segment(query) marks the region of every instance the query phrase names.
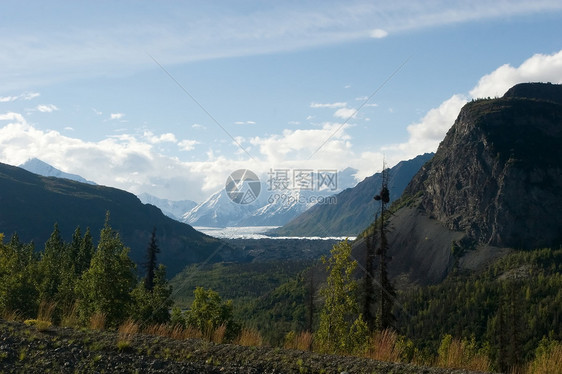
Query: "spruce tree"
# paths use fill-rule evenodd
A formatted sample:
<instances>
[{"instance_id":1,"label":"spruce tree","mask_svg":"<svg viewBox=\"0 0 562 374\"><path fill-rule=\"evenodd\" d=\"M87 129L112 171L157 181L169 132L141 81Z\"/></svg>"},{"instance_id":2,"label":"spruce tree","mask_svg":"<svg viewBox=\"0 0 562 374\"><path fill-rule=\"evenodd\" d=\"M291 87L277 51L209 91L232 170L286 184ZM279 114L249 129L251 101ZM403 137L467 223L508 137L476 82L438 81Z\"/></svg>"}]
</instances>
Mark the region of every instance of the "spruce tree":
<instances>
[{"instance_id":1,"label":"spruce tree","mask_svg":"<svg viewBox=\"0 0 562 374\"><path fill-rule=\"evenodd\" d=\"M77 290L79 297L78 309L81 320L86 324L94 313L100 313L105 315L107 326L116 327L128 317L132 303L131 292L135 285L134 264L128 256L129 249L123 244L118 234L109 226L109 213L108 211L103 229L101 230L99 243L91 261L90 266L78 283Z\"/></svg>"},{"instance_id":2,"label":"spruce tree","mask_svg":"<svg viewBox=\"0 0 562 374\"><path fill-rule=\"evenodd\" d=\"M144 285L147 291L153 291L155 274L157 263L156 257L160 250L157 244L156 235L156 227L154 227L152 232L150 244L147 248L147 252L146 257L147 261L145 262L144 266L146 270L146 275Z\"/></svg>"}]
</instances>

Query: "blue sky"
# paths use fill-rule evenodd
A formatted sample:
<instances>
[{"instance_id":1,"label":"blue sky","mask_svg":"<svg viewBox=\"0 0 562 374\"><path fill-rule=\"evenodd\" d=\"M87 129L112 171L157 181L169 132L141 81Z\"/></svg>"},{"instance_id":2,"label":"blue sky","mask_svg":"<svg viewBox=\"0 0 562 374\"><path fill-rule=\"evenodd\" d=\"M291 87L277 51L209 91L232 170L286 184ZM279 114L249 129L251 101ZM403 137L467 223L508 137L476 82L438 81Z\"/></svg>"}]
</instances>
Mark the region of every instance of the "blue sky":
<instances>
[{"instance_id":1,"label":"blue sky","mask_svg":"<svg viewBox=\"0 0 562 374\"><path fill-rule=\"evenodd\" d=\"M0 10L0 161L17 165L35 156L61 169L100 183L139 193L144 191L163 198L202 200L223 186L229 172L246 167L260 174L276 168L341 169L349 166L358 169L357 180L381 170L383 155L389 165L424 152L435 151L463 104L474 97L500 96L513 84L526 81L562 82L562 3L558 1L395 1L242 1L25 1L2 1Z\"/></svg>"}]
</instances>

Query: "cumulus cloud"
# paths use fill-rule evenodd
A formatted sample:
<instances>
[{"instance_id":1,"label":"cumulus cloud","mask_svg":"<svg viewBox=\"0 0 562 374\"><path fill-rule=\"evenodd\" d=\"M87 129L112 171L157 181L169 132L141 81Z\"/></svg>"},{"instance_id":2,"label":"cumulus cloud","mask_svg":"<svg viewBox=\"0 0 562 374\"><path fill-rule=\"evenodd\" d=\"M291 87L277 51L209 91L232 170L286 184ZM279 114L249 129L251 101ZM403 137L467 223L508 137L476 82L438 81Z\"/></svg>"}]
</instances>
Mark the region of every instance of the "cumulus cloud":
<instances>
[{"instance_id":1,"label":"cumulus cloud","mask_svg":"<svg viewBox=\"0 0 562 374\"><path fill-rule=\"evenodd\" d=\"M183 140L178 143L178 148L179 146L181 150L185 151L189 151L193 150L196 144L199 144L199 142L195 140L190 140L187 139Z\"/></svg>"},{"instance_id":2,"label":"cumulus cloud","mask_svg":"<svg viewBox=\"0 0 562 374\"><path fill-rule=\"evenodd\" d=\"M517 83L528 82L541 82L562 83L562 50L557 53L551 55L537 54L528 59L518 67L514 67L508 64L503 65L491 73L481 78L476 86L470 92L471 97L478 98L502 96L507 90Z\"/></svg>"},{"instance_id":3,"label":"cumulus cloud","mask_svg":"<svg viewBox=\"0 0 562 374\"><path fill-rule=\"evenodd\" d=\"M124 114L122 113L111 113L110 115L110 119L113 120L119 120L123 118L124 116Z\"/></svg>"},{"instance_id":4,"label":"cumulus cloud","mask_svg":"<svg viewBox=\"0 0 562 374\"><path fill-rule=\"evenodd\" d=\"M474 88L470 91L469 95L459 94L454 95L442 103L436 108L432 109L418 122L408 126L409 138L407 142L401 144L385 147L384 150L389 151L400 152L406 157L411 157L426 152L434 152L450 127L452 126L462 107L470 98L501 97L510 88L516 84L527 82L543 82L562 83L562 50L551 55L537 54L524 61L520 66L514 67L508 64L501 66L489 74L482 77Z\"/></svg>"},{"instance_id":5,"label":"cumulus cloud","mask_svg":"<svg viewBox=\"0 0 562 374\"><path fill-rule=\"evenodd\" d=\"M236 125L253 125L257 123L254 121L237 121L233 123Z\"/></svg>"},{"instance_id":6,"label":"cumulus cloud","mask_svg":"<svg viewBox=\"0 0 562 374\"><path fill-rule=\"evenodd\" d=\"M40 130L29 124L21 114L12 112L0 114L3 127L0 127L0 161L14 165L18 165L33 157L39 157L43 160L64 171L78 174L99 184L112 186L136 193L147 192L173 199L189 199L200 200L207 197L207 192L203 192L203 175L192 171L198 168L208 172L209 164L206 168L182 162L175 158L159 154L145 138L126 134L111 136L97 142L89 142L63 135L56 131L46 131Z\"/></svg>"},{"instance_id":7,"label":"cumulus cloud","mask_svg":"<svg viewBox=\"0 0 562 374\"><path fill-rule=\"evenodd\" d=\"M340 108L334 113L334 117L340 118L346 120L353 118L356 118L357 112L357 110L352 108Z\"/></svg>"},{"instance_id":8,"label":"cumulus cloud","mask_svg":"<svg viewBox=\"0 0 562 374\"><path fill-rule=\"evenodd\" d=\"M48 113L59 110L55 105L51 104L46 104L48 105L38 105L36 108L39 112Z\"/></svg>"},{"instance_id":9,"label":"cumulus cloud","mask_svg":"<svg viewBox=\"0 0 562 374\"><path fill-rule=\"evenodd\" d=\"M311 108L329 108L333 109L346 107L348 103L344 102L324 103L320 103L312 102L310 105Z\"/></svg>"},{"instance_id":10,"label":"cumulus cloud","mask_svg":"<svg viewBox=\"0 0 562 374\"><path fill-rule=\"evenodd\" d=\"M206 129L206 127L200 124L196 123L194 123L191 127L195 129Z\"/></svg>"},{"instance_id":11,"label":"cumulus cloud","mask_svg":"<svg viewBox=\"0 0 562 374\"><path fill-rule=\"evenodd\" d=\"M375 29L370 31L369 35L371 38L380 39L385 38L387 35L388 37L388 32L386 30L380 29Z\"/></svg>"},{"instance_id":12,"label":"cumulus cloud","mask_svg":"<svg viewBox=\"0 0 562 374\"><path fill-rule=\"evenodd\" d=\"M177 143L177 139L175 135L172 133L165 133L160 135L156 135L150 131L144 131L143 136L148 142L152 144L156 144L166 142Z\"/></svg>"}]
</instances>

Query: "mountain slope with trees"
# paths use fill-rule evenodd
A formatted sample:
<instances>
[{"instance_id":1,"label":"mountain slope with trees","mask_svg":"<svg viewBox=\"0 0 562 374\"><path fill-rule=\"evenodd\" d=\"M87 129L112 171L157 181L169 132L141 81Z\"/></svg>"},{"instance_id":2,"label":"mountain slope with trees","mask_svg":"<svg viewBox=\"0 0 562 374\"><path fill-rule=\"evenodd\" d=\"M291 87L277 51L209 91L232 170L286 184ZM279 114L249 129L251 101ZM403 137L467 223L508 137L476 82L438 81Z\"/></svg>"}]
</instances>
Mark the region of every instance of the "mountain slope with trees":
<instances>
[{"instance_id":1,"label":"mountain slope with trees","mask_svg":"<svg viewBox=\"0 0 562 374\"><path fill-rule=\"evenodd\" d=\"M167 267L169 275L173 275L191 263L204 261L208 259L212 262L230 259L236 255L233 249L223 242L199 232L190 226L167 217L155 206L142 204L138 198L132 194L115 188L86 184L66 179L40 176L12 166L0 163L0 231L9 236L16 231L23 242L33 241L37 245L42 245L50 236L54 223L58 223L62 237L67 239L71 237L76 226L80 226L84 231L89 227L92 232L100 232L107 211L111 212L112 225L119 234L125 245L131 248L130 256L137 263L143 262L146 245L150 240L153 228L157 227L161 252L159 259Z\"/></svg>"},{"instance_id":2,"label":"mountain slope with trees","mask_svg":"<svg viewBox=\"0 0 562 374\"><path fill-rule=\"evenodd\" d=\"M283 226L270 232L274 235L285 236L356 236L373 221L376 207L373 197L380 187L381 183L382 173L377 173L358 183L355 187L346 189L335 196L336 204L317 204L295 218ZM404 189L423 164L432 159L433 153L427 153L410 160L400 162L389 170L389 180L390 200L393 201L400 197Z\"/></svg>"}]
</instances>

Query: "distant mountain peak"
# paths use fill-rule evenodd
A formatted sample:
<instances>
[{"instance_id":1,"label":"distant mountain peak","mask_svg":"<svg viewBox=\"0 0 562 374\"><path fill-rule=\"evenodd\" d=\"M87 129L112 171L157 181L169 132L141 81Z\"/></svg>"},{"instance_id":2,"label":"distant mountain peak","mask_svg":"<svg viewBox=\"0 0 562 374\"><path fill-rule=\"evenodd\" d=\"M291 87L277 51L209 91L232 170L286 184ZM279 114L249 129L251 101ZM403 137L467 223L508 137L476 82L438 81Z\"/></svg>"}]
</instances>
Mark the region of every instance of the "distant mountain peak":
<instances>
[{"instance_id":1,"label":"distant mountain peak","mask_svg":"<svg viewBox=\"0 0 562 374\"><path fill-rule=\"evenodd\" d=\"M64 172L41 160L37 158L31 158L24 163L18 166L21 168L28 171L42 176L62 178L76 181L93 185L97 184L84 178L78 175Z\"/></svg>"}]
</instances>

